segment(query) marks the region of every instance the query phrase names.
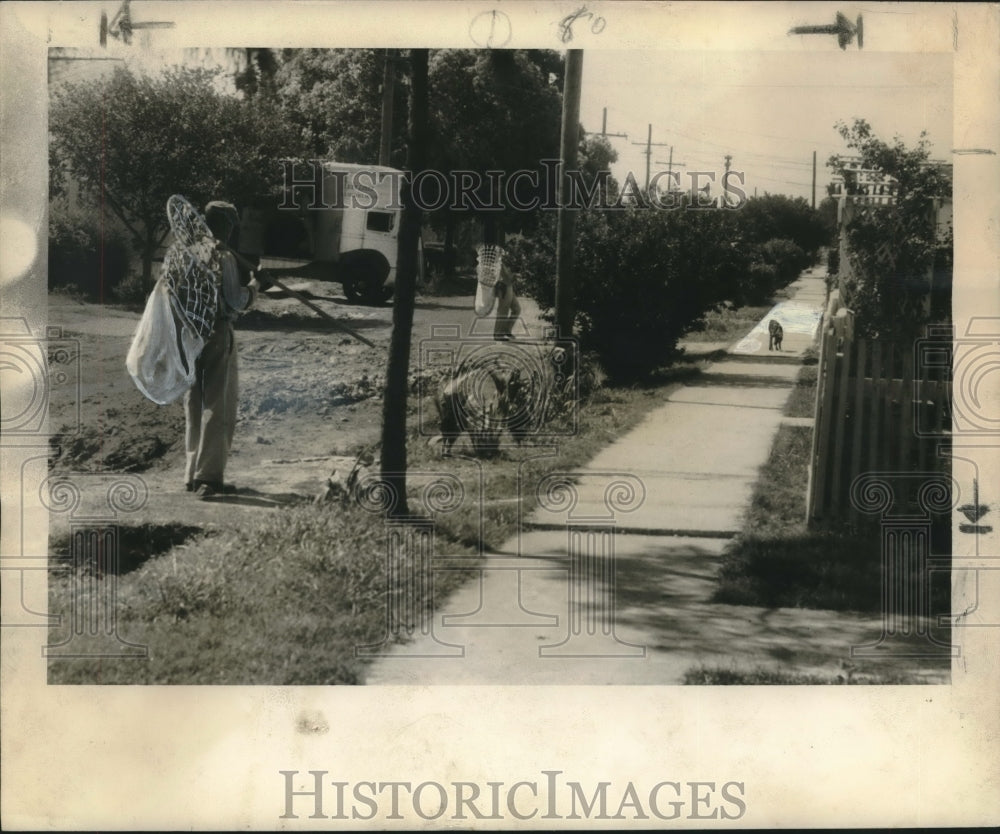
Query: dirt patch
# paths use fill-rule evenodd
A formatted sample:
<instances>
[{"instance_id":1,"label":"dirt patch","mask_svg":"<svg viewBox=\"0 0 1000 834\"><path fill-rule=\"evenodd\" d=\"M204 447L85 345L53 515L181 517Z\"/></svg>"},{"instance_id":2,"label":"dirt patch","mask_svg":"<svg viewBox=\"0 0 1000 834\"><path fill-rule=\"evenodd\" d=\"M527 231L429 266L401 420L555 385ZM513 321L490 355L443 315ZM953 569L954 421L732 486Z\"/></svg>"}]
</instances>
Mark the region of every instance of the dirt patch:
<instances>
[{"instance_id":1,"label":"dirt patch","mask_svg":"<svg viewBox=\"0 0 1000 834\"><path fill-rule=\"evenodd\" d=\"M82 425L77 428L65 424L49 438L52 451L52 469L59 472L86 471L144 472L152 467L162 465L164 456L183 450L184 418L177 408L161 413L140 412L131 420L123 420L120 409L111 408L103 412L104 425Z\"/></svg>"},{"instance_id":2,"label":"dirt patch","mask_svg":"<svg viewBox=\"0 0 1000 834\"><path fill-rule=\"evenodd\" d=\"M380 440L387 353L392 327L392 306L370 307L345 303L336 285L299 281L290 284L339 322L371 339L375 347L358 342L292 298L262 298L256 309L236 322L240 392L235 440L225 477L239 493L218 503L197 501L184 488L184 409L181 401L160 407L141 395L125 369L125 358L140 312L84 303L56 294L49 295L49 323L61 327L70 353L49 358L65 371L66 383L52 388L49 415L53 470L61 474L105 472L140 473L150 497L141 509L121 519L127 523L192 524L217 527L240 526L254 514L311 499L322 489L341 456L351 459ZM422 340L431 339L438 325L467 332L474 320L471 295L418 300L412 340L409 411L416 413L418 391L432 391L438 382L434 374L418 367ZM533 304L527 298L522 305L533 333L541 334L542 323ZM49 524L57 527L63 522L54 515Z\"/></svg>"}]
</instances>

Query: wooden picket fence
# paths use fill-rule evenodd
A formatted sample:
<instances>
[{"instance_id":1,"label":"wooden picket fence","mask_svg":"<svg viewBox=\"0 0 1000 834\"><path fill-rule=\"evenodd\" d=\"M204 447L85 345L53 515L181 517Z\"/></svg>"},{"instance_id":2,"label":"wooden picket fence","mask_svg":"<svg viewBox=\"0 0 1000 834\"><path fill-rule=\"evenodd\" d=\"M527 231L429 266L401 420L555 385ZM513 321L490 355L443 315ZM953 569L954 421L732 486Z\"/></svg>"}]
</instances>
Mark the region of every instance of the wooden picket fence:
<instances>
[{"instance_id":1,"label":"wooden picket fence","mask_svg":"<svg viewBox=\"0 0 1000 834\"><path fill-rule=\"evenodd\" d=\"M870 472L947 472L950 460L939 454L941 440L950 436L951 416L951 382L946 363L916 367L914 344L903 345L855 337L850 311L841 308L824 319L818 379L814 431L807 506L809 521L829 520L859 521L860 513L850 503L850 488L857 475ZM919 479L914 480L914 490L920 487ZM904 502L915 497L901 496Z\"/></svg>"}]
</instances>

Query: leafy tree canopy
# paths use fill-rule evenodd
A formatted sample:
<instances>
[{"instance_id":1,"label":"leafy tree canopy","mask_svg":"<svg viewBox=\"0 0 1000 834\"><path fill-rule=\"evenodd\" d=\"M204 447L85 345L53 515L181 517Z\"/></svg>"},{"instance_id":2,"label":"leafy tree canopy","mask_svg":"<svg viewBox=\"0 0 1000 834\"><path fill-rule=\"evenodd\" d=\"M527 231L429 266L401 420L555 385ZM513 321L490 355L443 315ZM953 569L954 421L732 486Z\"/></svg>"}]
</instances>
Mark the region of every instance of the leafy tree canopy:
<instances>
[{"instance_id":1,"label":"leafy tree canopy","mask_svg":"<svg viewBox=\"0 0 1000 834\"><path fill-rule=\"evenodd\" d=\"M430 67L431 144L431 166L443 172L462 170L477 172L485 178L486 171L499 170L509 174L519 170L542 171L541 160L559 158L562 62L559 54L546 50L440 50L432 53ZM527 216L508 212L512 227L521 228Z\"/></svg>"},{"instance_id":2,"label":"leafy tree canopy","mask_svg":"<svg viewBox=\"0 0 1000 834\"><path fill-rule=\"evenodd\" d=\"M306 154L316 158L331 158L341 162L371 164L378 160L381 130L381 95L385 50L367 49L287 49L282 52L280 65L275 74L274 82L277 98L285 115L299 132ZM397 62L393 106L393 136L390 164L401 168L405 159L405 138L408 104L408 81L406 63Z\"/></svg>"},{"instance_id":3,"label":"leafy tree canopy","mask_svg":"<svg viewBox=\"0 0 1000 834\"><path fill-rule=\"evenodd\" d=\"M948 196L951 192L951 179L948 167L931 163L931 144L926 131L922 131L915 147L908 148L897 135L891 144L877 137L869 123L865 119L857 118L849 125L841 120L834 126L849 148L856 150L865 169L880 171L896 180L898 184L897 194L900 204L930 198ZM849 188L856 176L847 166L848 159L841 155L832 155L827 165L843 176Z\"/></svg>"},{"instance_id":4,"label":"leafy tree canopy","mask_svg":"<svg viewBox=\"0 0 1000 834\"><path fill-rule=\"evenodd\" d=\"M169 68L159 77L142 76L120 66L110 76L95 82L68 84L55 93L50 110L51 152L56 171L69 172L84 192L110 208L128 228L143 253L143 278L149 285L153 255L169 230L164 206L171 194L181 193L198 206L214 198L239 203L250 198L275 176L274 159L287 154L291 142L283 121L266 105L251 106L239 98L221 93L215 84L216 71L178 67Z\"/></svg>"},{"instance_id":5,"label":"leafy tree canopy","mask_svg":"<svg viewBox=\"0 0 1000 834\"><path fill-rule=\"evenodd\" d=\"M935 205L951 195L950 167L931 161L931 143L923 131L915 147L907 147L897 135L891 144L878 138L867 121L856 118L851 125L839 121L836 126L848 147L859 152L862 167L896 179L894 199L888 205L847 204L845 231L848 257L840 260L840 286L845 304L853 310L859 332L870 337L908 341L923 334L925 325L931 321L944 322L950 318L952 245L951 232L935 225ZM856 192L857 176L843 156L832 156L827 164L843 175L848 195Z\"/></svg>"}]
</instances>

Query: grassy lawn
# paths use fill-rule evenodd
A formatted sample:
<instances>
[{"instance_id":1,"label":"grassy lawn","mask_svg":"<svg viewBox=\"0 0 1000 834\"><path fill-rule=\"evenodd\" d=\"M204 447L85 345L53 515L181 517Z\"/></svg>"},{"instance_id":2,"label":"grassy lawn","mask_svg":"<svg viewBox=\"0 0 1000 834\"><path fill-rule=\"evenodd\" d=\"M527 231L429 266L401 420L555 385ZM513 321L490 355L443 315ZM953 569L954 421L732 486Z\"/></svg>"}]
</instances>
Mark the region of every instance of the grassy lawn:
<instances>
[{"instance_id":1,"label":"grassy lawn","mask_svg":"<svg viewBox=\"0 0 1000 834\"><path fill-rule=\"evenodd\" d=\"M717 667L699 667L685 672L684 681L685 685L896 685L919 684L924 682L919 676L899 673L866 672L859 674L850 669L845 669L842 673L826 675L809 674L759 668L748 670L741 670Z\"/></svg>"},{"instance_id":2,"label":"grassy lawn","mask_svg":"<svg viewBox=\"0 0 1000 834\"><path fill-rule=\"evenodd\" d=\"M518 530L518 496L523 519L535 507L534 484L547 473L572 471L632 428L663 401L672 386L700 374L700 363L685 360L663 371L646 385L598 388L579 404L575 429L546 450L511 446L489 461L462 457L462 440L447 460L418 433L415 402L411 401L413 424L408 445L409 469L456 474L467 491L466 510L439 517L435 527L435 552L469 556L469 569L434 572L434 591L418 586L414 600L403 600L386 579L387 534L382 519L352 504L301 505L257 516L244 526L208 533L193 527L119 527L120 561L117 577L82 577L69 562L69 540L51 542L53 570L49 581L50 611L69 614L80 581L116 582L118 633L123 640L148 647L148 660L51 659L49 666L50 683L183 684L354 684L363 682L368 659L355 657L355 647L408 638L406 633L387 634L387 607L411 604L410 611L424 611L441 604L457 586L473 575L480 549L498 548ZM730 316L712 331L719 340L738 340L759 318L756 312ZM97 638L74 636L74 647L86 655L102 644ZM54 644L68 636L68 624L53 628L49 641ZM483 499L480 519L480 472Z\"/></svg>"},{"instance_id":3,"label":"grassy lawn","mask_svg":"<svg viewBox=\"0 0 1000 834\"><path fill-rule=\"evenodd\" d=\"M699 342L714 342L735 341L746 335L767 313L773 306L774 305L749 306L734 308L720 308L704 315L704 329L684 335L684 341ZM787 293L783 291L778 294L787 297Z\"/></svg>"},{"instance_id":4,"label":"grassy lawn","mask_svg":"<svg viewBox=\"0 0 1000 834\"><path fill-rule=\"evenodd\" d=\"M881 534L877 523L855 528L845 525L807 526L805 521L807 484L812 428L782 425L774 441L768 461L762 469L741 532L727 549L719 576L719 586L712 601L766 607L800 607L880 614L882 610ZM946 574L931 577L931 612L947 613L950 603L950 588ZM947 529L933 529L931 546L934 553L948 553Z\"/></svg>"},{"instance_id":5,"label":"grassy lawn","mask_svg":"<svg viewBox=\"0 0 1000 834\"><path fill-rule=\"evenodd\" d=\"M809 418L815 416L815 401L818 373L818 360L816 348L809 348L803 359L803 364L793 389L783 411L784 417Z\"/></svg>"},{"instance_id":6,"label":"grassy lawn","mask_svg":"<svg viewBox=\"0 0 1000 834\"><path fill-rule=\"evenodd\" d=\"M363 682L366 659L355 657L355 647L408 636L387 634L387 604L400 603L386 581L386 531L382 520L352 504L303 505L261 515L243 527L207 534L195 528L120 527L120 568L115 580L118 599L118 634L127 641L149 646L149 660L58 659L49 662L50 683L189 684L353 684ZM660 404L673 377L697 374L696 366L683 365L664 373L654 387L601 388L579 407L578 430L541 458L537 450L510 448L494 459L480 462L456 457L445 459L412 429L410 468L452 472L471 492L470 511L441 517L435 529L436 552L471 556L469 571L435 571L433 594L420 587L413 610L437 606L472 573L479 552L478 473L482 464L485 503L482 527L484 548L498 547L517 530L517 472L528 486L521 510L526 515L535 504L533 485L546 472L572 470L639 422L653 408ZM68 539L51 543L54 567L49 583L50 611L68 613L81 576L70 569ZM101 644L94 638L76 636L73 645L86 654ZM68 635L66 627L53 629L49 642L58 643Z\"/></svg>"}]
</instances>

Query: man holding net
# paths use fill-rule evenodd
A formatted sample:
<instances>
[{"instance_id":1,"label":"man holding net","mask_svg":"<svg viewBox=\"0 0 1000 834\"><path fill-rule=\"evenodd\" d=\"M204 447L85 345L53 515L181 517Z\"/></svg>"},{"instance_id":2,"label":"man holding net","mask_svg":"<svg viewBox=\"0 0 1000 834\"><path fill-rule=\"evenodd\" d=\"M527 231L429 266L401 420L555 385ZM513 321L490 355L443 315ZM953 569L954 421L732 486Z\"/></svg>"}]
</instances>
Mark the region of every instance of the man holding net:
<instances>
[{"instance_id":1,"label":"man holding net","mask_svg":"<svg viewBox=\"0 0 1000 834\"><path fill-rule=\"evenodd\" d=\"M232 204L213 200L205 208L205 221L215 240L214 258L218 258L218 296L213 327L196 362L194 385L185 393L186 435L186 488L203 499L226 491L224 472L235 430L238 396L237 356L233 321L239 313L249 308L256 299L257 285L256 277L246 286L241 286L239 265L228 247L239 222L238 213Z\"/></svg>"},{"instance_id":2,"label":"man holding net","mask_svg":"<svg viewBox=\"0 0 1000 834\"><path fill-rule=\"evenodd\" d=\"M477 292L475 302L475 312L478 317L483 318L489 315L495 306L497 311L494 329L494 338L499 341L513 340L513 328L521 313L521 307L514 290L514 276L503 262L504 250L498 244L493 243L480 246L477 251Z\"/></svg>"}]
</instances>

